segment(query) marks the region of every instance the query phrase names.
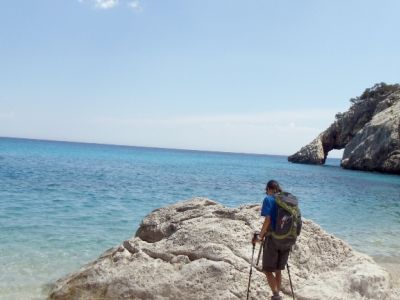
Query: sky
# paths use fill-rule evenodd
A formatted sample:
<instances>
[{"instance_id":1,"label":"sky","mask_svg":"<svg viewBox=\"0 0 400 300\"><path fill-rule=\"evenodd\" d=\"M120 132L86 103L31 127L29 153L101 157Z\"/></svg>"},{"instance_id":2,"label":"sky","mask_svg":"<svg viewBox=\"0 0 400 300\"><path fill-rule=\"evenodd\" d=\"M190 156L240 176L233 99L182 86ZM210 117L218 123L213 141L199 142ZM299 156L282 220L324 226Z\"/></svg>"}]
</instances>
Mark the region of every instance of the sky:
<instances>
[{"instance_id":1,"label":"sky","mask_svg":"<svg viewBox=\"0 0 400 300\"><path fill-rule=\"evenodd\" d=\"M350 106L349 98L358 96L367 88L379 82L398 83L400 70L400 17L400 1L344 0L256 0L246 1L224 0L202 1L180 0L15 0L2 2L0 12L0 136L187 149L288 155L293 153L312 140L332 123L337 112L345 112ZM336 151L331 157L342 154Z\"/></svg>"}]
</instances>

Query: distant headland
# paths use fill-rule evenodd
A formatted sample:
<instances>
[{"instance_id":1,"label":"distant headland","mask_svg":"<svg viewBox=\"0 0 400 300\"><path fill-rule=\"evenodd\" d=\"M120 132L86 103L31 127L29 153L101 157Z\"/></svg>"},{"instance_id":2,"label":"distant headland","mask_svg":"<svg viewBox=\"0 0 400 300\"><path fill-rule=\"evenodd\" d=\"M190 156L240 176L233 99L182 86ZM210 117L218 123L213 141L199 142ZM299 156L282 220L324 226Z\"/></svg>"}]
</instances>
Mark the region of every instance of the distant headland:
<instances>
[{"instance_id":1,"label":"distant headland","mask_svg":"<svg viewBox=\"0 0 400 300\"><path fill-rule=\"evenodd\" d=\"M336 119L332 125L320 134L309 144L303 147L296 153L288 157L289 161L294 163L315 164L324 164L328 154L333 149L344 149L341 165L343 168L350 169L400 174L400 84L389 85L384 83L380 83L368 88L358 97L350 99L352 105L347 112L336 114Z\"/></svg>"}]
</instances>

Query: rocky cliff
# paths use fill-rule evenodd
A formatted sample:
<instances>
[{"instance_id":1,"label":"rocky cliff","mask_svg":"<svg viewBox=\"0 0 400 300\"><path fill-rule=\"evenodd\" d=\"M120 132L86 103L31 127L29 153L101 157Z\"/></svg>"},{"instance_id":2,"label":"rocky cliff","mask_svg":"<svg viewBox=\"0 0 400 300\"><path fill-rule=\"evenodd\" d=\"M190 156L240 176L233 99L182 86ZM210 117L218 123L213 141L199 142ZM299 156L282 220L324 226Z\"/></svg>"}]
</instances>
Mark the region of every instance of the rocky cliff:
<instances>
[{"instance_id":1,"label":"rocky cliff","mask_svg":"<svg viewBox=\"0 0 400 300\"><path fill-rule=\"evenodd\" d=\"M305 146L299 151L288 158L288 160L295 163L324 164L329 151L333 149L344 149L341 165L344 168L372 171L376 171L400 174L400 85L388 85L381 83L367 90L359 97L350 100L353 104L347 112L336 114L336 121L309 144Z\"/></svg>"},{"instance_id":2,"label":"rocky cliff","mask_svg":"<svg viewBox=\"0 0 400 300\"><path fill-rule=\"evenodd\" d=\"M189 201L182 202L154 211L144 219L135 236L118 246L107 251L96 260L55 283L49 296L51 300L74 299L202 299L245 299L246 295L252 249L250 241L253 232L261 228L260 205L247 205L236 208L227 208L213 201L202 198L196 198ZM354 251L345 243L322 230L318 225L306 220L300 237L290 257L291 273L296 299L391 299L396 299L399 295L390 290L390 279L388 273L367 256ZM263 273L256 269L253 273L251 284L251 299L269 299L270 293ZM287 273L283 272L283 290L286 295L290 294ZM259 248L257 244L255 258Z\"/></svg>"}]
</instances>

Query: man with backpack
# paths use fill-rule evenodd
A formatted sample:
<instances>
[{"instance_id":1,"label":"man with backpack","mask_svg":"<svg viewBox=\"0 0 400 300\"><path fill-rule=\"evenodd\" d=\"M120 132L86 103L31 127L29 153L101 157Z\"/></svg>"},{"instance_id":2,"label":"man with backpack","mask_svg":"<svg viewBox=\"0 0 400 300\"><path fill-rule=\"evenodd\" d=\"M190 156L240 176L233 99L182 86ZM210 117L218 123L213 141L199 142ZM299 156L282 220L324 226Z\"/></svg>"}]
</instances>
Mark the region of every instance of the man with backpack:
<instances>
[{"instance_id":1,"label":"man with backpack","mask_svg":"<svg viewBox=\"0 0 400 300\"><path fill-rule=\"evenodd\" d=\"M261 214L265 219L257 241L264 242L262 271L266 274L267 280L273 294L270 300L278 300L282 299L280 295L281 285L281 270L284 270L287 263L291 247L295 244L297 236L300 234L301 226L301 217L296 197L288 193L282 191L278 182L274 180L270 180L266 186L266 196L262 204Z\"/></svg>"}]
</instances>

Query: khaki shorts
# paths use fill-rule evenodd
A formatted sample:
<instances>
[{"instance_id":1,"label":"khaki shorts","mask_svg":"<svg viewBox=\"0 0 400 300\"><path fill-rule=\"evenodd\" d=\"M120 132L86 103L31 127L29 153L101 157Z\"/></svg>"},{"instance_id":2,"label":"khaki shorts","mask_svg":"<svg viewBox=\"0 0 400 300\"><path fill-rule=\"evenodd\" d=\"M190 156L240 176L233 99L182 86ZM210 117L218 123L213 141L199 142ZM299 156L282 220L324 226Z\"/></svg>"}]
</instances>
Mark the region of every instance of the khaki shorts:
<instances>
[{"instance_id":1,"label":"khaki shorts","mask_svg":"<svg viewBox=\"0 0 400 300\"><path fill-rule=\"evenodd\" d=\"M264 241L263 256L263 264L262 268L264 272L274 272L278 270L284 270L288 260L290 249L285 250L281 250L277 249L271 236L267 236Z\"/></svg>"}]
</instances>

